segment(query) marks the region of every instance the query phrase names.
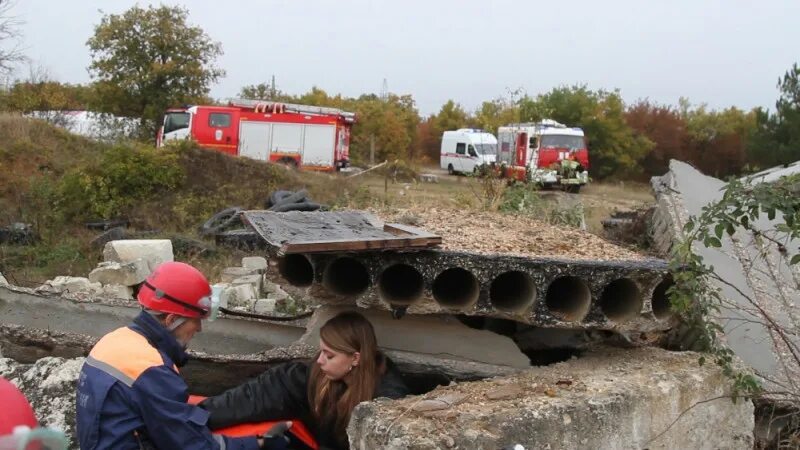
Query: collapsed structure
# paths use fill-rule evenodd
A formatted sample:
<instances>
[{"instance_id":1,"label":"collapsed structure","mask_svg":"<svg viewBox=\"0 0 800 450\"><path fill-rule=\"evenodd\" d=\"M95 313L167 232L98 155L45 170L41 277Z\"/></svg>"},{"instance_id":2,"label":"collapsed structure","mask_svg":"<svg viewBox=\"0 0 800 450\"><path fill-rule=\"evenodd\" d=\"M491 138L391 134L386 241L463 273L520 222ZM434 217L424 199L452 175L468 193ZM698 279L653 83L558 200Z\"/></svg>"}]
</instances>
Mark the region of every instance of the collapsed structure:
<instances>
[{"instance_id":1,"label":"collapsed structure","mask_svg":"<svg viewBox=\"0 0 800 450\"><path fill-rule=\"evenodd\" d=\"M210 395L235 385L277 363L308 358L314 355L319 325L342 308L358 308L374 323L380 345L397 364L416 396L397 402L373 401L357 408L349 429L352 448L496 448L517 443L529 448L602 447L614 438L614 448L669 448L672 441L688 448L752 448L753 404L725 400L730 391L716 367L696 367L697 355L637 347L656 344L678 321L670 312L666 292L671 283L665 261L644 257L598 241L596 249L582 248L579 258L555 238L536 241L548 249L539 252L534 244L499 251L448 247L459 233L433 233L403 224L385 224L361 212L303 213L246 212L245 219L271 246L268 261L249 261L225 272L226 285L220 285L230 313L207 325L192 343L194 359L182 371L194 393ZM155 258L172 258L144 242L136 255L121 256L135 244L108 243L107 263L98 269L91 295L0 286L0 345L5 355L30 366L0 370L0 374L28 373L43 356L81 358L106 331L125 325L138 310L130 298L109 299L103 292L110 290L102 280L137 280ZM294 298L311 298L318 306L310 318L275 315L276 297L268 298L276 284ZM712 417L705 426L725 433L724 440L709 441L710 432L692 432L692 422L679 422L685 411L694 409L689 417ZM254 300L249 304L237 296L245 291ZM620 424L625 431L619 436L610 424ZM635 413L658 410L656 416Z\"/></svg>"}]
</instances>

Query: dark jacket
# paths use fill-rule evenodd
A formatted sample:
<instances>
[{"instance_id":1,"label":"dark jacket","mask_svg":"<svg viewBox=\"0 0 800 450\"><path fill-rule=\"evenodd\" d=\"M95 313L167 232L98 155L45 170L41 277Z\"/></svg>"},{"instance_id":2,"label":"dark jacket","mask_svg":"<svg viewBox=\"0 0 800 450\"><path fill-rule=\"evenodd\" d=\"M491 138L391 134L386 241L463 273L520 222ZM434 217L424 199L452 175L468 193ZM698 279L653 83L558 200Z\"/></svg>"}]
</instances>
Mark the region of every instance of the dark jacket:
<instances>
[{"instance_id":1,"label":"dark jacket","mask_svg":"<svg viewBox=\"0 0 800 450\"><path fill-rule=\"evenodd\" d=\"M314 423L307 395L312 362L294 362L280 365L269 369L257 377L237 387L203 401L200 405L211 413L208 425L214 429L247 422L256 422L285 419L300 419L311 429L320 446L339 449L333 426ZM395 399L407 395L409 391L392 362L386 357L386 373L382 376L375 394L375 398L384 397Z\"/></svg>"},{"instance_id":2,"label":"dark jacket","mask_svg":"<svg viewBox=\"0 0 800 450\"><path fill-rule=\"evenodd\" d=\"M104 336L94 347L84 363L79 378L76 400L78 436L81 450L157 448L155 449L190 449L195 450L219 449L258 450L255 438L230 439L212 435L206 424L209 413L201 408L187 404L188 389L177 368L185 363L187 356L181 345L158 321L143 311L129 327L120 328Z\"/></svg>"}]
</instances>

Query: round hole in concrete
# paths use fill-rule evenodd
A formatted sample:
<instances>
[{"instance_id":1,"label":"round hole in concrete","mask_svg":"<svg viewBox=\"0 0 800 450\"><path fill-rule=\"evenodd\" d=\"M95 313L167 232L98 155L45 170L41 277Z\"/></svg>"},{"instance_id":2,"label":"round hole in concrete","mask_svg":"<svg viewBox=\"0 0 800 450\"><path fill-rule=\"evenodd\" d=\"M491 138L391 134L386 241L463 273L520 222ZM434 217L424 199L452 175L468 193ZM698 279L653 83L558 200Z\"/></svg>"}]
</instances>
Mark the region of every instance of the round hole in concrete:
<instances>
[{"instance_id":1,"label":"round hole in concrete","mask_svg":"<svg viewBox=\"0 0 800 450\"><path fill-rule=\"evenodd\" d=\"M548 308L553 315L565 321L580 321L588 313L591 302L591 293L587 284L580 278L573 276L564 276L556 279L548 285L545 302Z\"/></svg>"},{"instance_id":2,"label":"round hole in concrete","mask_svg":"<svg viewBox=\"0 0 800 450\"><path fill-rule=\"evenodd\" d=\"M413 303L423 295L424 281L422 274L412 266L405 264L395 264L385 269L380 275L378 281L378 287L381 298L391 304L400 305L409 305Z\"/></svg>"},{"instance_id":3,"label":"round hole in concrete","mask_svg":"<svg viewBox=\"0 0 800 450\"><path fill-rule=\"evenodd\" d=\"M611 281L603 290L599 304L602 311L609 320L619 323L626 321L638 315L641 311L643 301L636 283L629 279L623 278Z\"/></svg>"},{"instance_id":4,"label":"round hole in concrete","mask_svg":"<svg viewBox=\"0 0 800 450\"><path fill-rule=\"evenodd\" d=\"M501 311L510 312L519 312L530 306L536 300L536 291L534 283L531 277L526 273L519 271L508 271L497 276L492 282L490 287L489 298L493 307Z\"/></svg>"},{"instance_id":5,"label":"round hole in concrete","mask_svg":"<svg viewBox=\"0 0 800 450\"><path fill-rule=\"evenodd\" d=\"M651 301L653 313L657 320L662 320L670 318L673 314L671 308L669 296L667 293L668 289L674 285L674 282L671 276L668 276L658 284L654 290Z\"/></svg>"},{"instance_id":6,"label":"round hole in concrete","mask_svg":"<svg viewBox=\"0 0 800 450\"><path fill-rule=\"evenodd\" d=\"M361 294L369 287L370 279L367 268L360 262L356 259L351 257L339 257L328 264L323 273L323 285L332 292L339 295L349 296L353 296Z\"/></svg>"},{"instance_id":7,"label":"round hole in concrete","mask_svg":"<svg viewBox=\"0 0 800 450\"><path fill-rule=\"evenodd\" d=\"M432 288L432 293L435 300L442 306L449 308L456 308L463 309L473 304L477 301L479 294L479 283L477 279L472 273L465 269L461 268L450 268L440 273L434 280Z\"/></svg>"},{"instance_id":8,"label":"round hole in concrete","mask_svg":"<svg viewBox=\"0 0 800 450\"><path fill-rule=\"evenodd\" d=\"M279 259L278 264L278 270L281 276L289 282L292 286L305 287L310 286L313 282L314 270L310 260L305 255L297 254L290 254Z\"/></svg>"}]
</instances>

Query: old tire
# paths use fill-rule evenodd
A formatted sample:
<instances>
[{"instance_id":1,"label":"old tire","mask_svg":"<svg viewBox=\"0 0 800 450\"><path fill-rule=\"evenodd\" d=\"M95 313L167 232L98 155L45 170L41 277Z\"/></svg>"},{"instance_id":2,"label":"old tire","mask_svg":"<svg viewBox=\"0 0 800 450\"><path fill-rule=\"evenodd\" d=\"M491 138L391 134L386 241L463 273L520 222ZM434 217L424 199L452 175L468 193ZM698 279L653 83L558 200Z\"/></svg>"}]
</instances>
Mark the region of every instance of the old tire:
<instances>
[{"instance_id":1,"label":"old tire","mask_svg":"<svg viewBox=\"0 0 800 450\"><path fill-rule=\"evenodd\" d=\"M200 234L203 236L211 235L233 224L240 219L240 214L244 209L240 207L231 207L218 212L206 221L200 228Z\"/></svg>"}]
</instances>

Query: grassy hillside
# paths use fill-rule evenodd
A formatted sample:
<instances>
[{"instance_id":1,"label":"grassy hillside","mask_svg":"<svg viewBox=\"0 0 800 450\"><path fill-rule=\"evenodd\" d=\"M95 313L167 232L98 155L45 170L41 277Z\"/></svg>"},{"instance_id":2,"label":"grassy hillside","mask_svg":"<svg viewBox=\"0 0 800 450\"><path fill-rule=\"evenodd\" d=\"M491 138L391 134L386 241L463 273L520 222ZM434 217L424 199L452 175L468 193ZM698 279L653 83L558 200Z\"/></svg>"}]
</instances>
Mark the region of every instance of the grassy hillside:
<instances>
[{"instance_id":1,"label":"grassy hillside","mask_svg":"<svg viewBox=\"0 0 800 450\"><path fill-rule=\"evenodd\" d=\"M10 115L0 115L0 228L18 222L31 223L39 238L35 245L0 245L0 271L16 284L34 286L57 275L85 276L101 258L101 249L89 244L100 232L87 229L86 223L103 219L124 219L130 222L130 232L150 237L172 238L174 243L199 241L198 228L214 213L232 206L261 210L270 193L277 189L307 189L314 201L337 207L365 208L378 211L387 217L405 209L453 208L468 214L472 211L493 210L530 217L557 226L575 226L585 217L589 231L600 232L600 220L615 208L626 209L652 202L652 197L645 185L590 184L580 196L551 191L540 192L531 186L507 186L505 180L449 176L437 169L422 169L439 173L439 183L416 183L415 168L401 164L388 166L354 178L342 175L294 171L285 167L196 148L188 141L163 149L136 143L105 144L93 142L38 121ZM227 249L215 249L211 240L203 242L213 250L199 254L190 247L176 246L176 258L197 264L212 277L224 266L236 263L241 254Z\"/></svg>"}]
</instances>

